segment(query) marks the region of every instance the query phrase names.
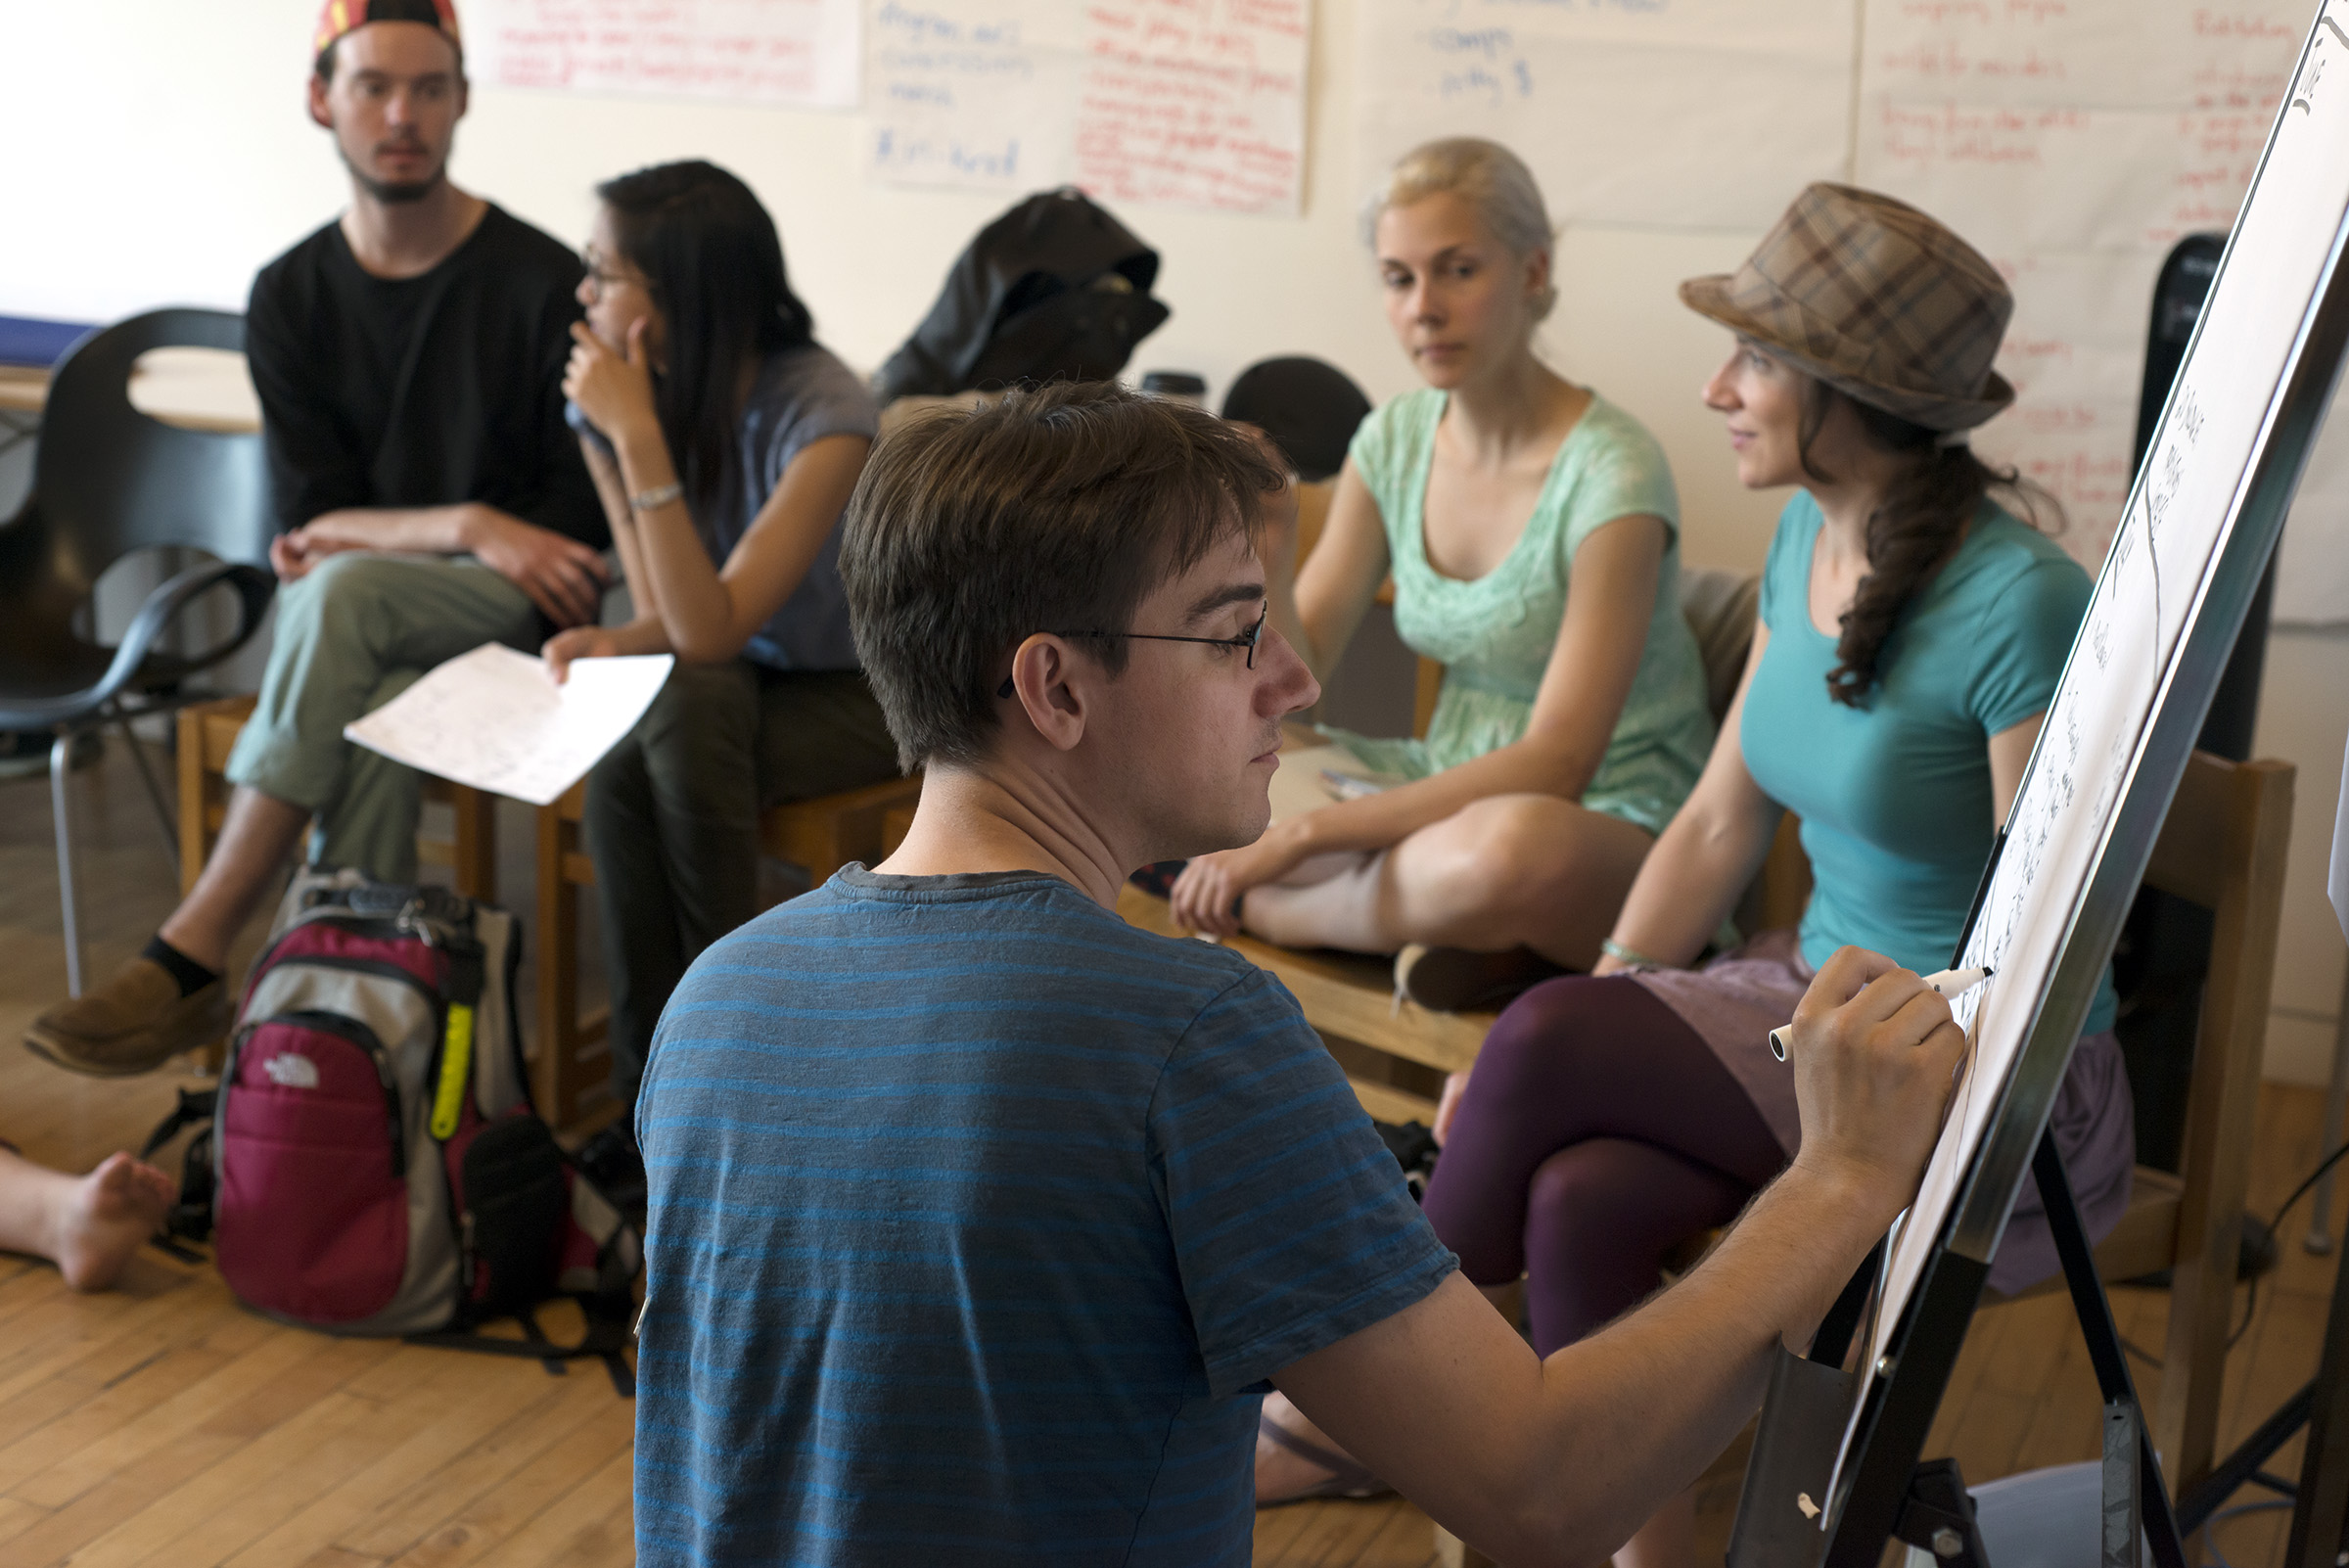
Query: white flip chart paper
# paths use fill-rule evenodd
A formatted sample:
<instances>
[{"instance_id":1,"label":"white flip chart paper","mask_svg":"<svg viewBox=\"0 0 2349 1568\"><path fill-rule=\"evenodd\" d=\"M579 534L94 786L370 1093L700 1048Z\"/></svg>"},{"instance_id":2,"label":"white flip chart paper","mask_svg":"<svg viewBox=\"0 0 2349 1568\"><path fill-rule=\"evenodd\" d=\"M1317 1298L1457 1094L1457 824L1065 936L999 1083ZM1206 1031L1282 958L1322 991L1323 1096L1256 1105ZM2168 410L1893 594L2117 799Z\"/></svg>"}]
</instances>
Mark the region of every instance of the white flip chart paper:
<instances>
[{"instance_id":1,"label":"white flip chart paper","mask_svg":"<svg viewBox=\"0 0 2349 1568\"><path fill-rule=\"evenodd\" d=\"M1976 446L1997 466L2014 465L2063 503L2070 526L2059 540L2087 565L2103 556L2129 492L2150 299L2162 257L2183 235L2231 227L2294 68L2312 0L2236 0L2227 5L2088 5L2043 0L1864 0L1854 166L1857 183L1914 203L1967 238L2009 277L2016 304L1998 365L2018 391L2016 406L1985 429Z\"/></svg>"},{"instance_id":2,"label":"white flip chart paper","mask_svg":"<svg viewBox=\"0 0 2349 1568\"><path fill-rule=\"evenodd\" d=\"M1139 202L1233 212L1289 215L1299 211L1303 179L1310 0L874 0L870 19L868 172L875 181L1021 193L1072 182L1112 207Z\"/></svg>"},{"instance_id":3,"label":"white flip chart paper","mask_svg":"<svg viewBox=\"0 0 2349 1568\"><path fill-rule=\"evenodd\" d=\"M1855 6L1848 0L1364 0L1359 9L1358 177L1367 189L1400 155L1430 138L1476 134L1506 144L1530 163L1556 223L1750 229L1759 234L1809 180L1844 177L1850 138Z\"/></svg>"},{"instance_id":4,"label":"white flip chart paper","mask_svg":"<svg viewBox=\"0 0 2349 1568\"><path fill-rule=\"evenodd\" d=\"M2036 1016L2139 762L2151 721L2168 696L2178 655L2244 501L2254 460L2267 440L2304 319L2349 207L2349 2L2326 0L2275 122L2257 176L2140 478L2122 515L2079 637L2007 821L2007 837L1959 965L1995 968L1995 978L1952 1004L1973 1046L1918 1197L1894 1234L1875 1329L1862 1364L1871 1378L1961 1188Z\"/></svg>"},{"instance_id":5,"label":"white flip chart paper","mask_svg":"<svg viewBox=\"0 0 2349 1568\"><path fill-rule=\"evenodd\" d=\"M386 706L345 726L345 738L406 764L455 782L540 806L552 804L631 730L660 690L675 661L670 654L575 660L565 683L558 685L542 660L491 642L440 665Z\"/></svg>"}]
</instances>

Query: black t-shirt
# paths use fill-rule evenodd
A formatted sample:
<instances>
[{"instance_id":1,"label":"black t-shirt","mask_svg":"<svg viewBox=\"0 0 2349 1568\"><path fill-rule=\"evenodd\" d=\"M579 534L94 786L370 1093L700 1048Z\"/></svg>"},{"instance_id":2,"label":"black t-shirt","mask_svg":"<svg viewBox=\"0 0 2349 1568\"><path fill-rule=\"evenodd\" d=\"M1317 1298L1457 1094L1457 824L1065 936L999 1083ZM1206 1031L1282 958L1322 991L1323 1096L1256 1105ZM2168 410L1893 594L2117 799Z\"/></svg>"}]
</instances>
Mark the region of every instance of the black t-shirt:
<instances>
[{"instance_id":1,"label":"black t-shirt","mask_svg":"<svg viewBox=\"0 0 2349 1568\"><path fill-rule=\"evenodd\" d=\"M563 412L562 380L581 265L561 243L491 205L473 233L440 264L414 279L375 278L360 267L337 222L324 226L263 268L253 287L247 323L248 358L261 408L279 528L295 529L324 513L345 507L429 507L476 500L602 549L609 544L608 524Z\"/></svg>"}]
</instances>

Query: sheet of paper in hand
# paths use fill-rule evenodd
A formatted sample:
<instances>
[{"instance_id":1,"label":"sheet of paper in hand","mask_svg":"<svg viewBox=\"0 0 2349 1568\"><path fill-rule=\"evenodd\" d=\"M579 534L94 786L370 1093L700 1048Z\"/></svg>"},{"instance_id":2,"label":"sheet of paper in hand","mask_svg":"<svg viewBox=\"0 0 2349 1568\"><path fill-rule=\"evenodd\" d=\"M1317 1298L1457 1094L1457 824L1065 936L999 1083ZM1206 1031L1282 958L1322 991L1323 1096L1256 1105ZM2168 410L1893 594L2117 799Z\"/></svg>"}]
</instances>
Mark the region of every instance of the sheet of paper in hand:
<instances>
[{"instance_id":1,"label":"sheet of paper in hand","mask_svg":"<svg viewBox=\"0 0 2349 1568\"><path fill-rule=\"evenodd\" d=\"M629 732L658 694L675 661L668 655L584 659L572 662L566 682L557 684L543 660L491 642L442 664L388 704L344 728L345 737L395 761L451 781L541 806L553 803Z\"/></svg>"}]
</instances>

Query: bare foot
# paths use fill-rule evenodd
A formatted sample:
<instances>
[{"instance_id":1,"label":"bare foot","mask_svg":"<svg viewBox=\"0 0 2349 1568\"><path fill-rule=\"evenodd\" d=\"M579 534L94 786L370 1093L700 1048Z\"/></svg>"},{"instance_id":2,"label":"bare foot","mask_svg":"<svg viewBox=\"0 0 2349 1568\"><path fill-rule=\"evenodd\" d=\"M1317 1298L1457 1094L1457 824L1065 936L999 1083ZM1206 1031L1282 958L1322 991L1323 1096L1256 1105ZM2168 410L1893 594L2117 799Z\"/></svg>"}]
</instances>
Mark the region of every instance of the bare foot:
<instances>
[{"instance_id":1,"label":"bare foot","mask_svg":"<svg viewBox=\"0 0 2349 1568\"><path fill-rule=\"evenodd\" d=\"M91 1292L111 1285L140 1245L161 1228L175 1192L175 1184L164 1172L116 1152L72 1185L69 1198L54 1217L55 1232L52 1253L69 1287Z\"/></svg>"}]
</instances>

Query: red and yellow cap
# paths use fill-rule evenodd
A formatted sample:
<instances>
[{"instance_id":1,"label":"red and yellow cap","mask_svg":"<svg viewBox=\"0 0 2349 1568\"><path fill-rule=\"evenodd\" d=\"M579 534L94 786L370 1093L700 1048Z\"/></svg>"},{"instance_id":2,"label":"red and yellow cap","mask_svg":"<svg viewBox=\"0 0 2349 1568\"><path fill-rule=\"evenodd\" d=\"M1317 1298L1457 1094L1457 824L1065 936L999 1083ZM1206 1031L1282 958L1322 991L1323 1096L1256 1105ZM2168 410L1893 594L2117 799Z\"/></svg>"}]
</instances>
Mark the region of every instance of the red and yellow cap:
<instances>
[{"instance_id":1,"label":"red and yellow cap","mask_svg":"<svg viewBox=\"0 0 2349 1568\"><path fill-rule=\"evenodd\" d=\"M453 0L326 0L320 15L313 41L313 59L322 55L344 35L371 23L398 21L419 23L436 27L461 50L461 35Z\"/></svg>"}]
</instances>

